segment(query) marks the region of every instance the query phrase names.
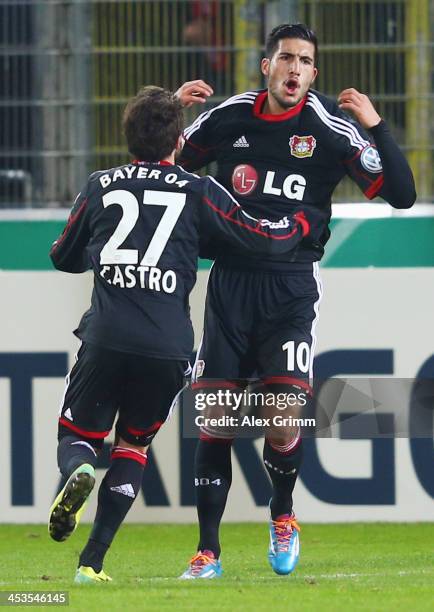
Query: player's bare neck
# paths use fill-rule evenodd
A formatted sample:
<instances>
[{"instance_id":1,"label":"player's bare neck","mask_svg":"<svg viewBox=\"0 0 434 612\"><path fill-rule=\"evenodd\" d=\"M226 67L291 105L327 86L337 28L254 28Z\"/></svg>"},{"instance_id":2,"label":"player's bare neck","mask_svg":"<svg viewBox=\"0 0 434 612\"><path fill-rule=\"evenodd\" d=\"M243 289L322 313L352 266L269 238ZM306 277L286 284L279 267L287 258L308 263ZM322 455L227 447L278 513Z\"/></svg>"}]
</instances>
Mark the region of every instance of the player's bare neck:
<instances>
[{"instance_id":1,"label":"player's bare neck","mask_svg":"<svg viewBox=\"0 0 434 612\"><path fill-rule=\"evenodd\" d=\"M266 114L277 115L287 113L289 109L281 106L274 97L269 94L265 99L262 110L262 114Z\"/></svg>"}]
</instances>

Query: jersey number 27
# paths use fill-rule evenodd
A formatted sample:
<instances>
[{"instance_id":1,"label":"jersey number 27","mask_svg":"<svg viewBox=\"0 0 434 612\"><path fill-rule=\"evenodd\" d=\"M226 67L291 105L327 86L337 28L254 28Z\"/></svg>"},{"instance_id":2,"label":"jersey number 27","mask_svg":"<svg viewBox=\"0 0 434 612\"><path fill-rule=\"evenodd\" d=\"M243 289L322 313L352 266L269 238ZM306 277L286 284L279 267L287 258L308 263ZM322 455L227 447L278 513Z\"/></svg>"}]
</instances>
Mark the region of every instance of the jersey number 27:
<instances>
[{"instance_id":1,"label":"jersey number 27","mask_svg":"<svg viewBox=\"0 0 434 612\"><path fill-rule=\"evenodd\" d=\"M122 216L114 232L101 251L100 260L101 265L120 264L139 264L139 250L133 249L118 248L126 239L133 229L139 217L139 202L135 195L126 190L114 190L104 195L102 199L105 208L114 204L121 206L122 210ZM163 252L180 215L186 203L186 194L162 191L145 190L143 196L143 205L164 206L166 209L140 262L141 266L156 266Z\"/></svg>"}]
</instances>

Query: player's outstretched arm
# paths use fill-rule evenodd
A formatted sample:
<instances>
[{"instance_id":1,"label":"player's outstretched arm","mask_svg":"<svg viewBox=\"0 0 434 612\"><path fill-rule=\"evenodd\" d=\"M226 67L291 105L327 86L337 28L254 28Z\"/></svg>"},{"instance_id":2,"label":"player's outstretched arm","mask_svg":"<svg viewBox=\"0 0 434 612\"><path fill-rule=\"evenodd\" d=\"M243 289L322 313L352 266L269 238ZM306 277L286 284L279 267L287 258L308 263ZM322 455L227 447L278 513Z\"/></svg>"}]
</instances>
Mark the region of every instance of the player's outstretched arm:
<instances>
[{"instance_id":1,"label":"player's outstretched arm","mask_svg":"<svg viewBox=\"0 0 434 612\"><path fill-rule=\"evenodd\" d=\"M77 198L71 211L66 225L61 235L54 242L49 253L54 266L59 270L72 273L80 273L90 269L90 264L85 250L90 237L90 233L88 221L88 199L85 193L80 193Z\"/></svg>"},{"instance_id":2,"label":"player's outstretched arm","mask_svg":"<svg viewBox=\"0 0 434 612\"><path fill-rule=\"evenodd\" d=\"M375 109L369 97L353 88L342 90L338 97L339 107L343 110L351 113L364 129L368 129L373 138L381 160L382 167L383 183L377 194L394 207L399 209L410 208L416 200L416 192L413 174L407 161L394 139L386 123L381 118Z\"/></svg>"},{"instance_id":3,"label":"player's outstretched arm","mask_svg":"<svg viewBox=\"0 0 434 612\"><path fill-rule=\"evenodd\" d=\"M201 231L211 239L215 239L227 242L243 251L270 254L279 254L291 251L298 245L303 238L309 236L314 240L318 240L326 225L325 213L308 206L299 206L293 214L274 221L263 219L258 219L248 214L230 194L212 177L206 177L197 182L201 184L202 200L200 207Z\"/></svg>"},{"instance_id":4,"label":"player's outstretched arm","mask_svg":"<svg viewBox=\"0 0 434 612\"><path fill-rule=\"evenodd\" d=\"M214 93L212 87L203 80L196 80L192 81L188 81L181 85L175 93L175 95L180 101L182 105L187 108L197 103L205 103L208 97Z\"/></svg>"}]
</instances>

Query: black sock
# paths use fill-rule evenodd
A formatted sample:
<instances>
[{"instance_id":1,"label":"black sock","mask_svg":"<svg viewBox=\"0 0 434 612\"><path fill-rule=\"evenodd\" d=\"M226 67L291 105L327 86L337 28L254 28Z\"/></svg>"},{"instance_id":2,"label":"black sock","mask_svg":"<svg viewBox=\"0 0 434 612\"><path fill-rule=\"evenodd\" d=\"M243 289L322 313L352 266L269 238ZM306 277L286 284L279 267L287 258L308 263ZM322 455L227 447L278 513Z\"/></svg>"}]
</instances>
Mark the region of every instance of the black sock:
<instances>
[{"instance_id":1,"label":"black sock","mask_svg":"<svg viewBox=\"0 0 434 612\"><path fill-rule=\"evenodd\" d=\"M266 438L264 445L263 457L265 466L271 478L273 489L273 493L270 506L272 519L274 520L279 516L285 514L291 514L293 505L292 494L298 474L302 459L302 443L301 438L294 450L287 454L280 452L273 448Z\"/></svg>"},{"instance_id":2,"label":"black sock","mask_svg":"<svg viewBox=\"0 0 434 612\"><path fill-rule=\"evenodd\" d=\"M77 436L73 435L69 435L62 437L59 441L57 451L57 459L59 468L61 473L66 480L76 468L85 463L89 464L95 467L97 460L97 455L91 444Z\"/></svg>"},{"instance_id":3,"label":"black sock","mask_svg":"<svg viewBox=\"0 0 434 612\"><path fill-rule=\"evenodd\" d=\"M91 538L90 537L83 551L80 554L78 566L92 567L97 574L102 570L103 562L106 553L110 545L101 543Z\"/></svg>"},{"instance_id":4,"label":"black sock","mask_svg":"<svg viewBox=\"0 0 434 612\"><path fill-rule=\"evenodd\" d=\"M133 503L141 487L143 472L146 462L146 456L134 450L115 447L112 452L112 462L110 467L101 483L98 494L98 504L93 528L88 541L79 558L79 566L90 566L98 573L102 568L104 557L115 535Z\"/></svg>"},{"instance_id":5,"label":"black sock","mask_svg":"<svg viewBox=\"0 0 434 612\"><path fill-rule=\"evenodd\" d=\"M224 511L232 479L231 456L231 441L216 439L211 441L199 440L195 458L195 479L197 506L200 530L200 539L197 550L211 550L217 559L220 555L219 530L220 522Z\"/></svg>"}]
</instances>

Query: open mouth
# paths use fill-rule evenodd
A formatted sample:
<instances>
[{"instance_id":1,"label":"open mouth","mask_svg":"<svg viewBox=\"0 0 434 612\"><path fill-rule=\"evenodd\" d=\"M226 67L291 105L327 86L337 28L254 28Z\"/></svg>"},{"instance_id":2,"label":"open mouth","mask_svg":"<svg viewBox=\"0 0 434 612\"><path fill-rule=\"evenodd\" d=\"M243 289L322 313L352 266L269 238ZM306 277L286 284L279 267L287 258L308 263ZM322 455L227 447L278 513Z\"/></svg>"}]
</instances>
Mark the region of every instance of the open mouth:
<instances>
[{"instance_id":1,"label":"open mouth","mask_svg":"<svg viewBox=\"0 0 434 612\"><path fill-rule=\"evenodd\" d=\"M287 92L291 95L295 94L296 92L299 88L299 82L295 79L288 79L285 83L285 85Z\"/></svg>"}]
</instances>

